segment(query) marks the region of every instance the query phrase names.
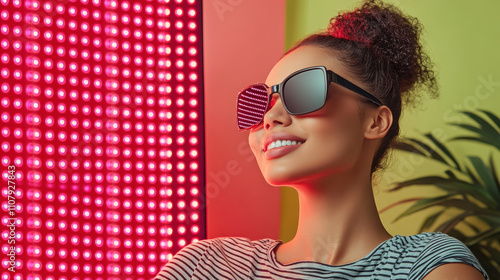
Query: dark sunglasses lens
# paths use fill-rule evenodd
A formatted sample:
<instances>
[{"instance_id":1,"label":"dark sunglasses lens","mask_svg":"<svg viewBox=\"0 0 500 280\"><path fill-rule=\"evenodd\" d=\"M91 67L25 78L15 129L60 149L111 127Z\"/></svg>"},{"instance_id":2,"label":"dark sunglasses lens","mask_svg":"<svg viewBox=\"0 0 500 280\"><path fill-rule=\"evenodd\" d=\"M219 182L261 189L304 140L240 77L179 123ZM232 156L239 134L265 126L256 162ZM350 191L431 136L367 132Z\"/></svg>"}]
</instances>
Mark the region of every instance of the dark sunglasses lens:
<instances>
[{"instance_id":1,"label":"dark sunglasses lens","mask_svg":"<svg viewBox=\"0 0 500 280\"><path fill-rule=\"evenodd\" d=\"M322 69L314 69L299 73L289 79L284 83L283 90L283 100L287 108L291 114L297 115L309 113L320 109L324 104L326 99L327 87L326 75Z\"/></svg>"},{"instance_id":2,"label":"dark sunglasses lens","mask_svg":"<svg viewBox=\"0 0 500 280\"><path fill-rule=\"evenodd\" d=\"M241 130L247 129L261 122L266 111L268 99L267 90L267 86L259 84L257 85L253 85L245 89L239 93L237 103L237 116L238 128Z\"/></svg>"}]
</instances>

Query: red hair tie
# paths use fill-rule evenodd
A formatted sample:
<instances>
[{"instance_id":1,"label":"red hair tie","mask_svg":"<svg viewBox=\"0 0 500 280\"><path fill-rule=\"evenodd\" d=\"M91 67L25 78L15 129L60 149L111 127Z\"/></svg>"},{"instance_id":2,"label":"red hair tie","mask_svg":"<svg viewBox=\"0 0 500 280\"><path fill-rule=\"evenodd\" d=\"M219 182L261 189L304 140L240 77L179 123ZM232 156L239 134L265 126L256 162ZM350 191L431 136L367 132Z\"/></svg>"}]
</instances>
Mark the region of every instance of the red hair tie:
<instances>
[{"instance_id":1,"label":"red hair tie","mask_svg":"<svg viewBox=\"0 0 500 280\"><path fill-rule=\"evenodd\" d=\"M328 29L328 33L335 38L339 38L357 42L362 43L369 47L371 45L371 41L363 35L367 34L367 28L364 21L363 21L356 12L351 14L345 14L341 17L330 23L330 25Z\"/></svg>"}]
</instances>

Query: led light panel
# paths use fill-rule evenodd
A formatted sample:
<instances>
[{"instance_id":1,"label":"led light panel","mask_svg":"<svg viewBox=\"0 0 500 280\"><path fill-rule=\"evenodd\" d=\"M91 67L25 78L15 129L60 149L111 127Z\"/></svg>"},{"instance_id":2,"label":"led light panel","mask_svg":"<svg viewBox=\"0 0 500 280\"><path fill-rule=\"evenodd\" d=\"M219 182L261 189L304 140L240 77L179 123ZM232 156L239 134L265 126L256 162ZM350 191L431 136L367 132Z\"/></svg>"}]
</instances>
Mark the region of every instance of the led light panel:
<instances>
[{"instance_id":1,"label":"led light panel","mask_svg":"<svg viewBox=\"0 0 500 280\"><path fill-rule=\"evenodd\" d=\"M1 279L90 279L152 279L179 248L205 237L203 97L201 0L126 1L104 0L0 0L0 164L2 180L0 241Z\"/></svg>"}]
</instances>

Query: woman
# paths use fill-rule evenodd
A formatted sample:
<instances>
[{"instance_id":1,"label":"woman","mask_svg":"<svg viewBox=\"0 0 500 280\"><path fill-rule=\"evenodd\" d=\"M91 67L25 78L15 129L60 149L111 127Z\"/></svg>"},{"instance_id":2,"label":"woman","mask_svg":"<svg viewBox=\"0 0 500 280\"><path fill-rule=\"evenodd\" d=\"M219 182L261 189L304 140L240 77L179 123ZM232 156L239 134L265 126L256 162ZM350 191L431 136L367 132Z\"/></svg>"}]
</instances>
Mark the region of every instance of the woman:
<instances>
[{"instance_id":1,"label":"woman","mask_svg":"<svg viewBox=\"0 0 500 280\"><path fill-rule=\"evenodd\" d=\"M364 3L360 8L333 18L327 32L309 36L285 54L270 72L265 84L253 84L238 94L238 126L240 130L249 130L249 143L263 175L268 183L275 186L291 186L299 193L299 222L295 237L287 243L269 239L253 241L243 238L220 238L201 241L183 248L163 269L155 279L434 279L489 279L472 254L462 243L442 233L424 233L412 236L390 236L380 221L373 197L371 181L373 173L381 168L385 154L399 132L399 121L402 104L410 105L418 88L425 86L432 95L437 92L436 80L428 57L422 52L419 40L420 26L417 20L404 15L392 6L373 0Z\"/></svg>"}]
</instances>

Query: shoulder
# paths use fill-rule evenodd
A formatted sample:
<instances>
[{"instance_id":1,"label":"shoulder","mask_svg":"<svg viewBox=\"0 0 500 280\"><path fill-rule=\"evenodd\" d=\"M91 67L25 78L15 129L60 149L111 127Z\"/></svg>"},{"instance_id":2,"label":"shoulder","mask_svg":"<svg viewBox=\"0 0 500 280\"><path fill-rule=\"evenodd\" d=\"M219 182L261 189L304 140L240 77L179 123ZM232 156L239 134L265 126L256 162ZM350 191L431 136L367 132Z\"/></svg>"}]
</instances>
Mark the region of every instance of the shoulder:
<instances>
[{"instance_id":1,"label":"shoulder","mask_svg":"<svg viewBox=\"0 0 500 280\"><path fill-rule=\"evenodd\" d=\"M235 250L244 253L249 253L255 251L268 250L272 246L280 242L280 241L269 239L251 240L247 238L239 237L221 237L217 238L209 239L199 241L191 244L183 248L181 251L201 251L199 250L208 251L217 251L223 253L227 253Z\"/></svg>"},{"instance_id":2,"label":"shoulder","mask_svg":"<svg viewBox=\"0 0 500 280\"><path fill-rule=\"evenodd\" d=\"M398 236L394 237L392 245L398 247L403 248L407 250L415 250L420 252L426 248L433 247L443 247L443 245L449 245L460 246L458 247L464 246L461 242L454 238L450 236L443 233L437 232L425 232L419 234L407 236Z\"/></svg>"},{"instance_id":3,"label":"shoulder","mask_svg":"<svg viewBox=\"0 0 500 280\"><path fill-rule=\"evenodd\" d=\"M247 239L249 238L239 237L221 237L217 238L204 240L204 241L211 243L212 245L219 246L241 247L244 248L253 248L270 246L275 243L280 241L267 238L268 239L253 240Z\"/></svg>"},{"instance_id":4,"label":"shoulder","mask_svg":"<svg viewBox=\"0 0 500 280\"><path fill-rule=\"evenodd\" d=\"M414 261L410 273L412 279L424 279L432 271L439 267L439 271L443 271L450 267L450 264L460 270L464 269L468 271L472 266L473 272L478 271L484 276L482 279L488 279L484 270L470 250L459 240L443 233L433 232L435 233L425 233L409 236L399 237L395 245L403 246L406 252Z\"/></svg>"},{"instance_id":5,"label":"shoulder","mask_svg":"<svg viewBox=\"0 0 500 280\"><path fill-rule=\"evenodd\" d=\"M464 254L473 256L469 249L460 241L455 238L440 232L427 232L409 236L397 236L393 238L391 245L393 247L399 251L403 251L421 260L425 260L439 255L458 254Z\"/></svg>"},{"instance_id":6,"label":"shoulder","mask_svg":"<svg viewBox=\"0 0 500 280\"><path fill-rule=\"evenodd\" d=\"M239 237L219 237L217 238L200 240L187 245L180 250L179 253L185 251L195 251L211 249L236 247L249 249L250 248L266 247L274 244L279 241L271 239L251 240L247 238Z\"/></svg>"},{"instance_id":7,"label":"shoulder","mask_svg":"<svg viewBox=\"0 0 500 280\"><path fill-rule=\"evenodd\" d=\"M200 241L194 242L184 247L175 254L166 264L154 279L156 280L185 279L191 279L191 277L195 271L202 257L210 246L211 242L208 240L202 240Z\"/></svg>"},{"instance_id":8,"label":"shoulder","mask_svg":"<svg viewBox=\"0 0 500 280\"><path fill-rule=\"evenodd\" d=\"M230 267L236 264L244 265L241 267L245 271L244 264L252 262L252 258L264 258L269 248L275 244L279 243L279 241L270 239L264 239L253 241L249 239L240 237L223 237L203 240L189 244L183 248L164 266L162 270L155 279L161 280L166 279L189 279L197 273L205 276L209 275L210 277L229 276L224 274L226 267Z\"/></svg>"}]
</instances>

